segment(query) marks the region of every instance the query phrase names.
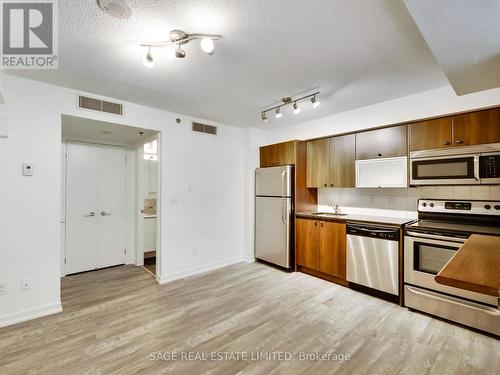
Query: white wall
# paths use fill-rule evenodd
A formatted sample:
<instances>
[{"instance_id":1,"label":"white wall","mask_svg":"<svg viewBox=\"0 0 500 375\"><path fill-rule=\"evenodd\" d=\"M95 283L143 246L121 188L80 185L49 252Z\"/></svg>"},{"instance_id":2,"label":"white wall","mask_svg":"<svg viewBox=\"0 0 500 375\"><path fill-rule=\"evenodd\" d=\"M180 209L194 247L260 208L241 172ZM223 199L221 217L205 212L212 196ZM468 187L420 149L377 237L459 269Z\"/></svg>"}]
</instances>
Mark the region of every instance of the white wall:
<instances>
[{"instance_id":1,"label":"white wall","mask_svg":"<svg viewBox=\"0 0 500 375\"><path fill-rule=\"evenodd\" d=\"M0 326L60 310L59 299L61 250L61 113L152 129L161 131L161 177L162 181L161 228L161 280L165 281L195 272L241 260L243 255L244 188L245 130L220 124L218 137L194 134L190 129L191 120L205 121L130 103L125 103L125 115L121 117L76 109L77 91L2 74L0 91L7 102L4 111L10 122L9 138L0 140L0 213L0 281L8 284L8 294L0 297ZM22 162L33 162L35 176L21 177ZM31 277L33 285L32 291L20 292L21 277ZM181 125L175 122L176 117L183 119Z\"/></svg>"},{"instance_id":2,"label":"white wall","mask_svg":"<svg viewBox=\"0 0 500 375\"><path fill-rule=\"evenodd\" d=\"M273 129L273 125L279 121L271 119L265 126L269 129L266 142L271 143L293 139L307 139L331 135L401 122L411 121L417 119L442 115L485 107L500 105L500 88L462 96L457 96L450 86L368 106L285 127Z\"/></svg>"}]
</instances>

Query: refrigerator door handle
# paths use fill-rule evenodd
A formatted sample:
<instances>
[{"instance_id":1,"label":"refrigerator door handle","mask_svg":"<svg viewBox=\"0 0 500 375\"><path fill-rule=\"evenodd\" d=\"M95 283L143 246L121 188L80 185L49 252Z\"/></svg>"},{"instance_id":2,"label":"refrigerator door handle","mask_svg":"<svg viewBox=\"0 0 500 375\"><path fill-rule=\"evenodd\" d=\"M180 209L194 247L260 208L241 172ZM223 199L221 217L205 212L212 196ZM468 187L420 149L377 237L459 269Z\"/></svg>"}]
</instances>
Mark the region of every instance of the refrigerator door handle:
<instances>
[{"instance_id":1,"label":"refrigerator door handle","mask_svg":"<svg viewBox=\"0 0 500 375\"><path fill-rule=\"evenodd\" d=\"M287 170L285 169L282 173L281 177L282 183L281 185L282 189L281 196L285 196L286 188L286 178Z\"/></svg>"},{"instance_id":2,"label":"refrigerator door handle","mask_svg":"<svg viewBox=\"0 0 500 375\"><path fill-rule=\"evenodd\" d=\"M286 224L286 212L285 214L286 208L286 200L282 200L282 205L281 216L283 224Z\"/></svg>"}]
</instances>

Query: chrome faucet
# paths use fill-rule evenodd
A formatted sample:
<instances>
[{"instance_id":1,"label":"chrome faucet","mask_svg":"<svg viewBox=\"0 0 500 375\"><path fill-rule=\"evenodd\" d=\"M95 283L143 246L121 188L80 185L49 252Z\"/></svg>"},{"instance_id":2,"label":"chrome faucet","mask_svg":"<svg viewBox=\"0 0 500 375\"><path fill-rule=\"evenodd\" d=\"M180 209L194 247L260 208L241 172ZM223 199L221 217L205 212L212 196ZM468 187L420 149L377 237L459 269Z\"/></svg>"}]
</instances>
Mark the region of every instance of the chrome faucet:
<instances>
[{"instance_id":1,"label":"chrome faucet","mask_svg":"<svg viewBox=\"0 0 500 375\"><path fill-rule=\"evenodd\" d=\"M339 214L341 213L340 206L337 204L332 203L334 202L330 202L329 201L328 206L333 208L335 214Z\"/></svg>"}]
</instances>

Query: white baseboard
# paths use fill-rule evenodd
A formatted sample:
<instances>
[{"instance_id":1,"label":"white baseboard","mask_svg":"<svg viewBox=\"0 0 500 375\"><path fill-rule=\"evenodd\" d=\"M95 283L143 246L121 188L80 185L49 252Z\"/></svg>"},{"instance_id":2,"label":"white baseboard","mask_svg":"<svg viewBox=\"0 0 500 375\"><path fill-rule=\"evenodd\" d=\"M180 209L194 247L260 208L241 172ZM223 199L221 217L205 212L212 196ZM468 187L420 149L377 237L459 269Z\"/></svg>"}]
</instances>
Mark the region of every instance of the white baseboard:
<instances>
[{"instance_id":1,"label":"white baseboard","mask_svg":"<svg viewBox=\"0 0 500 375\"><path fill-rule=\"evenodd\" d=\"M62 312L62 307L60 303L56 303L39 307L34 309L26 310L2 316L0 316L0 328L30 320L53 314L57 313Z\"/></svg>"},{"instance_id":2,"label":"white baseboard","mask_svg":"<svg viewBox=\"0 0 500 375\"><path fill-rule=\"evenodd\" d=\"M238 263L246 262L243 256L237 256L212 263L178 272L168 275L157 276L157 280L159 284L163 284L188 277L215 270L224 267Z\"/></svg>"},{"instance_id":3,"label":"white baseboard","mask_svg":"<svg viewBox=\"0 0 500 375\"><path fill-rule=\"evenodd\" d=\"M253 256L245 256L247 255L243 256L243 261L248 263L252 263L255 262L255 257Z\"/></svg>"}]
</instances>

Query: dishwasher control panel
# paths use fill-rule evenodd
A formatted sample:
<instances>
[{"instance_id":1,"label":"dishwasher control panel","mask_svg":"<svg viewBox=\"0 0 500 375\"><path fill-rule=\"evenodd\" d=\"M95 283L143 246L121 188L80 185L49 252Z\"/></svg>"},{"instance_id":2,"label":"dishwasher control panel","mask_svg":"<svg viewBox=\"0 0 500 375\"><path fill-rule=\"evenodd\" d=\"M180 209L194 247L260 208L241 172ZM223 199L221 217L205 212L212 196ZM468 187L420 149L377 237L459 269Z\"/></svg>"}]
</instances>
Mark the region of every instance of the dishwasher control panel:
<instances>
[{"instance_id":1,"label":"dishwasher control panel","mask_svg":"<svg viewBox=\"0 0 500 375\"><path fill-rule=\"evenodd\" d=\"M360 236L366 237L377 238L385 240L395 241L399 241L400 237L400 232L398 228L377 226L360 224L356 223L347 223L347 234L355 235Z\"/></svg>"}]
</instances>

